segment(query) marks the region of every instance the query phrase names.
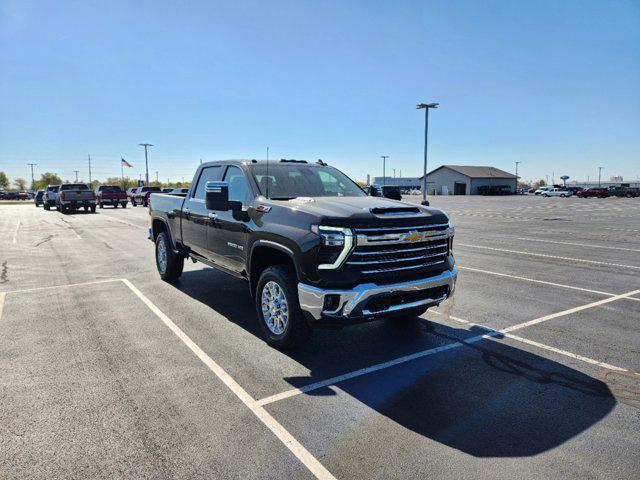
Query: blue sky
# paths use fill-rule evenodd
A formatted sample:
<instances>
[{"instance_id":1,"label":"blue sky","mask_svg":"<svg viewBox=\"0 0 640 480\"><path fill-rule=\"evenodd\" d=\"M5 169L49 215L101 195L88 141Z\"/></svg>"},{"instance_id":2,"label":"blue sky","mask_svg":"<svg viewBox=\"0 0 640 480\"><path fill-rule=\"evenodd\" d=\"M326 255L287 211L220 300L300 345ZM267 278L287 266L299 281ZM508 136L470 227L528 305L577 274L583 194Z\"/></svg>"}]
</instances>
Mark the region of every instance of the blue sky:
<instances>
[{"instance_id":1,"label":"blue sky","mask_svg":"<svg viewBox=\"0 0 640 480\"><path fill-rule=\"evenodd\" d=\"M440 102L441 108L430 114L429 151L430 168L446 163L496 166L513 172L515 161L521 161L520 173L525 179L566 174L579 179L597 175L597 166L604 166L604 178L618 173L627 178L640 176L640 3L636 1L477 1L443 2L379 1L196 1L174 2L4 0L0 7L0 168L11 177L28 177L27 162L38 162L37 172L54 171L69 179L77 169L86 180L86 155L92 153L94 178L120 175L120 155L135 166L128 173L137 177L144 165L141 141L156 144L150 151L150 175L175 180L191 176L200 159L264 158L267 145L273 158L321 158L359 180L382 173L380 155L389 155L388 174L395 168L405 176L418 175L422 169L423 117L414 104L424 101Z\"/></svg>"}]
</instances>

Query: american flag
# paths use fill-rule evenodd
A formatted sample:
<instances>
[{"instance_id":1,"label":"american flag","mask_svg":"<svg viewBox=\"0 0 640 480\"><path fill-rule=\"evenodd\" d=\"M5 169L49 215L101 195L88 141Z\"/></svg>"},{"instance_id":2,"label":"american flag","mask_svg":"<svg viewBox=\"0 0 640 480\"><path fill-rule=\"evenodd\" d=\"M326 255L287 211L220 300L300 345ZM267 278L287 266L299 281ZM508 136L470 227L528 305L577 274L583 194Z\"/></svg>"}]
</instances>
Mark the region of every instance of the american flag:
<instances>
[{"instance_id":1,"label":"american flag","mask_svg":"<svg viewBox=\"0 0 640 480\"><path fill-rule=\"evenodd\" d=\"M123 158L121 158L121 166L129 167L131 168L134 167Z\"/></svg>"}]
</instances>

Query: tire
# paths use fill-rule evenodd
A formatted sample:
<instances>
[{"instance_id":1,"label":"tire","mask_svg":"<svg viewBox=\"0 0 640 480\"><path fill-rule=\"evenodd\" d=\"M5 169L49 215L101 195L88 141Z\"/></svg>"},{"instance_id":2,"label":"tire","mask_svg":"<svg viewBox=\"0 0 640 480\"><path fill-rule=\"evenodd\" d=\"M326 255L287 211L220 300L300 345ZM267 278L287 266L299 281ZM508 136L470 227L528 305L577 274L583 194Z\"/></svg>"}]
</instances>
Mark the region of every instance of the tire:
<instances>
[{"instance_id":1,"label":"tire","mask_svg":"<svg viewBox=\"0 0 640 480\"><path fill-rule=\"evenodd\" d=\"M136 203L135 199L132 199L131 201L132 207L136 207L137 206Z\"/></svg>"},{"instance_id":2,"label":"tire","mask_svg":"<svg viewBox=\"0 0 640 480\"><path fill-rule=\"evenodd\" d=\"M255 296L255 302L258 321L268 344L281 349L290 349L302 345L309 335L311 330L300 307L297 291L297 277L292 266L284 265L270 266L263 271L258 281ZM275 320L269 325L265 319L265 313L271 313ZM287 314L283 319L282 313ZM281 310L284 305L285 311Z\"/></svg>"},{"instance_id":3,"label":"tire","mask_svg":"<svg viewBox=\"0 0 640 480\"><path fill-rule=\"evenodd\" d=\"M61 205L57 207L58 211L62 213L62 214L66 214L67 212L67 208Z\"/></svg>"},{"instance_id":4,"label":"tire","mask_svg":"<svg viewBox=\"0 0 640 480\"><path fill-rule=\"evenodd\" d=\"M90 209L91 213L95 213L96 211L96 206L94 205L90 207Z\"/></svg>"},{"instance_id":5,"label":"tire","mask_svg":"<svg viewBox=\"0 0 640 480\"><path fill-rule=\"evenodd\" d=\"M100 209L104 208L104 205L102 203L99 203L99 208L102 208Z\"/></svg>"},{"instance_id":6,"label":"tire","mask_svg":"<svg viewBox=\"0 0 640 480\"><path fill-rule=\"evenodd\" d=\"M45 209L43 210L50 211L50 206L48 204L44 204L43 208Z\"/></svg>"},{"instance_id":7,"label":"tire","mask_svg":"<svg viewBox=\"0 0 640 480\"><path fill-rule=\"evenodd\" d=\"M184 258L174 253L167 232L161 232L157 237L155 243L156 247L155 252L156 265L159 273L162 280L172 283L178 280L183 271L184 265Z\"/></svg>"},{"instance_id":8,"label":"tire","mask_svg":"<svg viewBox=\"0 0 640 480\"><path fill-rule=\"evenodd\" d=\"M122 208L126 208L125 209L127 208L127 204L125 203L121 204Z\"/></svg>"},{"instance_id":9,"label":"tire","mask_svg":"<svg viewBox=\"0 0 640 480\"><path fill-rule=\"evenodd\" d=\"M148 208L148 203L145 199L142 203L142 206L146 208L147 206Z\"/></svg>"}]
</instances>

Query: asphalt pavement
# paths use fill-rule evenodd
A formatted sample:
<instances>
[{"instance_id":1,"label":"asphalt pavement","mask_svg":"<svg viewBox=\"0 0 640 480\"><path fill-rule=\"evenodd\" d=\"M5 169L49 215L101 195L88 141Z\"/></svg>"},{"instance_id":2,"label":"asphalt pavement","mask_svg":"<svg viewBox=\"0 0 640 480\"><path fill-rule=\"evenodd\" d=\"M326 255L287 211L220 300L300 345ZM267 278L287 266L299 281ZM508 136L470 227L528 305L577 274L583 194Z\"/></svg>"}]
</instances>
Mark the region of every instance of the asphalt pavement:
<instances>
[{"instance_id":1,"label":"asphalt pavement","mask_svg":"<svg viewBox=\"0 0 640 480\"><path fill-rule=\"evenodd\" d=\"M460 275L454 298L411 324L376 322L337 331L316 331L306 347L293 352L279 352L263 342L246 283L190 261L176 286L161 282L155 270L153 246L147 239L148 210L141 207L64 215L27 205L0 205L0 478L92 479L101 478L338 478L342 479L473 478L540 478L638 479L640 468L640 199L432 196L431 204L448 212L456 225L454 247Z\"/></svg>"}]
</instances>

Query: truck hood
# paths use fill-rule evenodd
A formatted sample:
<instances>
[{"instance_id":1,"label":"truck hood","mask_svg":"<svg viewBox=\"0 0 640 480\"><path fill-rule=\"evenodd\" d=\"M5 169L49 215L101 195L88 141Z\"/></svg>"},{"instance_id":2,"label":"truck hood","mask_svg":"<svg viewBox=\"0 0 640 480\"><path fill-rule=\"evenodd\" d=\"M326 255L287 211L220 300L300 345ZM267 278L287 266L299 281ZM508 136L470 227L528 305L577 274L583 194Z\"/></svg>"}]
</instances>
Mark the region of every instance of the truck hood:
<instances>
[{"instance_id":1,"label":"truck hood","mask_svg":"<svg viewBox=\"0 0 640 480\"><path fill-rule=\"evenodd\" d=\"M275 205L296 211L303 212L315 217L318 222L326 222L330 224L346 225L353 223L391 223L402 220L406 223L423 224L444 222L448 221L447 215L440 210L400 201L392 200L386 198L365 196L367 197L301 197L286 201L279 201L269 200Z\"/></svg>"}]
</instances>

